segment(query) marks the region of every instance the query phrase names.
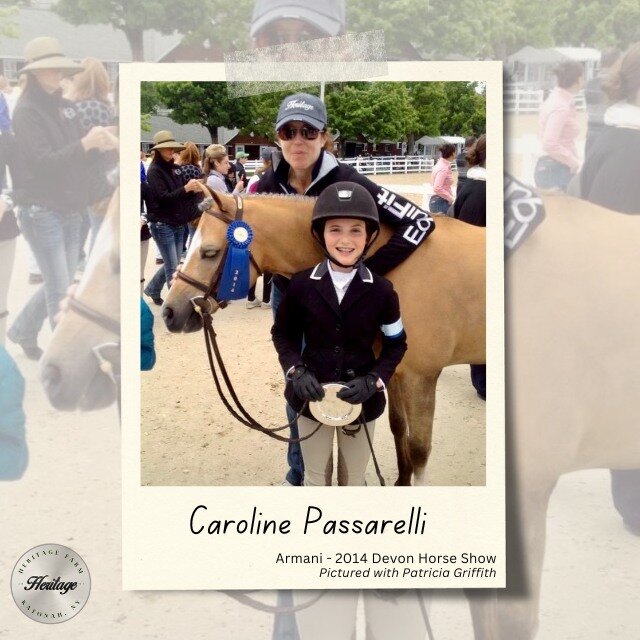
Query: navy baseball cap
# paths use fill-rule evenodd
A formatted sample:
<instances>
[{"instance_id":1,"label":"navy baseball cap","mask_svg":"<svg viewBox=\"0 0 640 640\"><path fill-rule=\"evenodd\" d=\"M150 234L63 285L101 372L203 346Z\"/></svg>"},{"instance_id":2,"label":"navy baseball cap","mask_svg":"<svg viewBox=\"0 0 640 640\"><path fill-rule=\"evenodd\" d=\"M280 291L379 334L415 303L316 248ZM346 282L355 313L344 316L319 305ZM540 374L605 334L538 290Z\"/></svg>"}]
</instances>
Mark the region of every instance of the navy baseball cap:
<instances>
[{"instance_id":1,"label":"navy baseball cap","mask_svg":"<svg viewBox=\"0 0 640 640\"><path fill-rule=\"evenodd\" d=\"M276 123L276 130L280 129L283 125L293 121L301 121L306 123L319 130L324 130L327 125L327 115L325 106L321 100L317 97L306 93L298 93L286 97L282 102L279 108Z\"/></svg>"}]
</instances>

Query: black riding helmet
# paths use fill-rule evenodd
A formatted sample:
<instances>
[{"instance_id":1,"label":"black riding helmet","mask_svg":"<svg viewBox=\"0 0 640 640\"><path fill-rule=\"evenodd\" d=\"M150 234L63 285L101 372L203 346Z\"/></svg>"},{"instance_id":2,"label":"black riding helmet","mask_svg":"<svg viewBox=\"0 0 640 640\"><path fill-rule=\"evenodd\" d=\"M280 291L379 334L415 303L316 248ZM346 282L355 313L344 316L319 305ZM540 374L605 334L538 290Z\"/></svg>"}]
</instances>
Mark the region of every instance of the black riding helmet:
<instances>
[{"instance_id":1,"label":"black riding helmet","mask_svg":"<svg viewBox=\"0 0 640 640\"><path fill-rule=\"evenodd\" d=\"M315 204L312 215L311 231L313 236L323 249L328 259L340 266L344 266L329 255L324 242L324 228L326 220L338 218L350 218L362 220L366 223L368 240L360 260L363 260L368 250L378 234L380 225L377 207L373 198L366 188L356 183L346 181L335 183L324 189Z\"/></svg>"}]
</instances>

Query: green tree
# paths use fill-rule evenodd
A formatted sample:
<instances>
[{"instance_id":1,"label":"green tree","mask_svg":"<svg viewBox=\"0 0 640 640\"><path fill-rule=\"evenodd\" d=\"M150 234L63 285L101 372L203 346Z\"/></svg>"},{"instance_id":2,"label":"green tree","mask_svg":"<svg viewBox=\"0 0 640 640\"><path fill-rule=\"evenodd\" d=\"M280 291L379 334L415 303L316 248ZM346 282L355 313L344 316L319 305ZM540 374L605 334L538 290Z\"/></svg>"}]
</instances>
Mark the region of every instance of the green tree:
<instances>
[{"instance_id":1,"label":"green tree","mask_svg":"<svg viewBox=\"0 0 640 640\"><path fill-rule=\"evenodd\" d=\"M124 33L130 46L133 59L137 61L144 60L143 34L145 30L154 29L164 34L170 34L176 32L186 33L210 21L213 10L210 0L183 0L179 2L172 0L140 0L129 2L118 0L58 0L53 9L64 19L75 25L88 24L108 24Z\"/></svg>"},{"instance_id":2,"label":"green tree","mask_svg":"<svg viewBox=\"0 0 640 640\"><path fill-rule=\"evenodd\" d=\"M361 134L376 143L386 139L393 140L406 140L409 131L413 125L414 113L407 88L402 82L376 82L374 83L351 83L340 85L331 85L326 96L326 102L332 128L339 130L343 139L352 139Z\"/></svg>"},{"instance_id":3,"label":"green tree","mask_svg":"<svg viewBox=\"0 0 640 640\"><path fill-rule=\"evenodd\" d=\"M191 124L196 123L208 129L212 142L217 142L217 127L236 128L244 128L251 125L253 116L251 100L247 98L229 98L225 82L166 82L157 84L156 89L158 97L162 104L171 110L171 119L180 124Z\"/></svg>"},{"instance_id":4,"label":"green tree","mask_svg":"<svg viewBox=\"0 0 640 640\"><path fill-rule=\"evenodd\" d=\"M156 114L159 108L164 106L158 92L158 83L154 82L141 82L141 114Z\"/></svg>"},{"instance_id":5,"label":"green tree","mask_svg":"<svg viewBox=\"0 0 640 640\"><path fill-rule=\"evenodd\" d=\"M458 82L443 83L446 99L446 108L442 113L441 130L444 135L457 135L461 136L478 135L486 131L486 97L478 92L476 83Z\"/></svg>"},{"instance_id":6,"label":"green tree","mask_svg":"<svg viewBox=\"0 0 640 640\"><path fill-rule=\"evenodd\" d=\"M441 123L446 106L446 95L443 82L408 82L406 84L411 104L414 114L407 136L409 153L412 152L416 139L424 135L437 136L441 134Z\"/></svg>"}]
</instances>

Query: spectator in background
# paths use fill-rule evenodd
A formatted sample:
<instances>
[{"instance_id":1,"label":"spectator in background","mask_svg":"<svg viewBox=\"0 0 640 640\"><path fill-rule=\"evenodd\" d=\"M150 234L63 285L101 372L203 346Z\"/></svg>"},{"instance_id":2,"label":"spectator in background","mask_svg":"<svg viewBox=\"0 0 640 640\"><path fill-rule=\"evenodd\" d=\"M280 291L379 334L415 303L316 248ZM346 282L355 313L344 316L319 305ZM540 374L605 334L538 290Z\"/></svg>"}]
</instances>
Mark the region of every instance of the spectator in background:
<instances>
[{"instance_id":1,"label":"spectator in background","mask_svg":"<svg viewBox=\"0 0 640 640\"><path fill-rule=\"evenodd\" d=\"M156 355L154 343L154 336L153 331L154 317L150 309L144 300L140 297L141 323L141 332L140 343L141 351L140 356L141 358L140 367L142 371L146 371L150 370L154 367L156 360Z\"/></svg>"},{"instance_id":2,"label":"spectator in background","mask_svg":"<svg viewBox=\"0 0 640 640\"><path fill-rule=\"evenodd\" d=\"M177 142L170 131L164 130L154 134L153 158L147 173L147 217L151 234L162 255L163 263L145 288L144 293L150 297L157 306L163 303L161 292L165 284L170 288L173 275L178 265L184 246L187 223L200 215L197 206L202 193L198 180L192 179L185 183L179 166L174 163L174 152L183 150L185 146Z\"/></svg>"},{"instance_id":3,"label":"spectator in background","mask_svg":"<svg viewBox=\"0 0 640 640\"><path fill-rule=\"evenodd\" d=\"M196 144L190 140L184 143L184 148L178 155L178 157L175 163L180 166L181 172L186 184L190 179L199 179L203 178L201 159L200 153Z\"/></svg>"},{"instance_id":4,"label":"spectator in background","mask_svg":"<svg viewBox=\"0 0 640 640\"><path fill-rule=\"evenodd\" d=\"M435 165L432 172L432 183L434 191L434 195L430 198L429 208L431 212L435 212L446 213L454 199L452 188L453 182L453 173L451 167L451 163L455 160L456 150L455 145L446 143L439 148L441 156Z\"/></svg>"},{"instance_id":5,"label":"spectator in background","mask_svg":"<svg viewBox=\"0 0 640 640\"><path fill-rule=\"evenodd\" d=\"M60 303L73 279L80 253L80 233L83 212L91 205L109 196L113 189L103 172L103 153L118 150L118 138L103 126L94 126L88 132L81 129L76 105L62 98L60 84L64 76L82 72L82 67L64 56L57 39L41 36L29 42L25 48L26 65L21 69L27 75L25 86L14 111L13 123L15 143L15 161L12 167L13 193L22 232L30 246L41 270L45 283L29 300L8 331L9 339L20 345L29 359L39 359L42 353L37 343L38 334L47 315L53 328Z\"/></svg>"},{"instance_id":6,"label":"spectator in background","mask_svg":"<svg viewBox=\"0 0 640 640\"><path fill-rule=\"evenodd\" d=\"M6 178L7 167L11 150L10 138L12 129L11 122L11 116L9 104L5 96L5 89L8 85L6 79L0 75L0 192L4 189L7 183Z\"/></svg>"},{"instance_id":7,"label":"spectator in background","mask_svg":"<svg viewBox=\"0 0 640 640\"><path fill-rule=\"evenodd\" d=\"M110 81L105 67L98 59L89 57L82 60L82 70L73 77L69 78L65 86L64 97L74 103L80 120L80 125L83 131L87 132L94 126L110 127L115 125L114 110L109 98ZM90 229L91 231L90 252L104 215L90 209L84 216L80 239L81 255L80 262L84 261L84 245ZM115 167L118 159L117 152L110 154L104 154L102 158L105 165L98 170L106 174Z\"/></svg>"},{"instance_id":8,"label":"spectator in background","mask_svg":"<svg viewBox=\"0 0 640 640\"><path fill-rule=\"evenodd\" d=\"M468 166L466 155L469 149L476 143L476 136L470 136L465 139L464 147L456 157L457 175L458 175L457 184L457 191L459 191L461 187L467 179L467 172L469 165Z\"/></svg>"},{"instance_id":9,"label":"spectator in background","mask_svg":"<svg viewBox=\"0 0 640 640\"><path fill-rule=\"evenodd\" d=\"M554 72L557 78L557 85L551 92L541 107L539 117L539 135L544 155L538 159L535 170L535 184L542 189L565 191L573 175L577 173L580 166L580 162L576 142L580 129L574 100L576 94L583 88L584 72L583 65L575 60L560 63Z\"/></svg>"},{"instance_id":10,"label":"spectator in background","mask_svg":"<svg viewBox=\"0 0 640 640\"><path fill-rule=\"evenodd\" d=\"M467 159L469 168L467 174L467 179L458 190L454 206L454 217L473 225L486 227L486 135L481 135L472 147L467 150ZM486 400L486 364L471 364L471 381L481 399Z\"/></svg>"},{"instance_id":11,"label":"spectator in background","mask_svg":"<svg viewBox=\"0 0 640 640\"><path fill-rule=\"evenodd\" d=\"M632 214L640 214L640 180L638 180L638 158L640 158L640 43L636 43L629 49L603 82L603 87L612 105L605 111L603 131L591 148L581 173L581 193L584 198L598 205L620 212Z\"/></svg>"},{"instance_id":12,"label":"spectator in background","mask_svg":"<svg viewBox=\"0 0 640 640\"><path fill-rule=\"evenodd\" d=\"M0 347L0 480L5 481L17 480L21 478L28 464L28 452L25 431L26 418L23 409L23 402L25 387L24 379L14 361L1 344Z\"/></svg>"},{"instance_id":13,"label":"spectator in background","mask_svg":"<svg viewBox=\"0 0 640 640\"><path fill-rule=\"evenodd\" d=\"M609 47L602 52L600 62L600 67L597 75L588 82L585 87L585 100L587 108L588 118L588 126L585 150L585 157L587 157L590 149L604 127L604 116L608 103L608 99L605 91L602 85L606 79L612 67L620 58L622 54L621 50L617 47Z\"/></svg>"},{"instance_id":14,"label":"spectator in background","mask_svg":"<svg viewBox=\"0 0 640 640\"><path fill-rule=\"evenodd\" d=\"M453 213L454 217L476 226L486 227L486 137L483 133L473 146L466 150L466 156L468 164L467 180L458 188L456 198L453 207Z\"/></svg>"},{"instance_id":15,"label":"spectator in background","mask_svg":"<svg viewBox=\"0 0 640 640\"><path fill-rule=\"evenodd\" d=\"M241 151L236 153L236 161L234 165L236 176L236 180L242 180L245 185L247 184L247 178L246 171L244 166L250 156L246 153Z\"/></svg>"},{"instance_id":16,"label":"spectator in background","mask_svg":"<svg viewBox=\"0 0 640 640\"><path fill-rule=\"evenodd\" d=\"M226 181L231 167L226 149L223 145L217 144L210 144L205 151L205 156L203 172L207 177L206 185L211 189L225 193L231 193L236 194L241 192L244 188L244 184L241 180L237 182L234 190L230 189Z\"/></svg>"},{"instance_id":17,"label":"spectator in background","mask_svg":"<svg viewBox=\"0 0 640 640\"><path fill-rule=\"evenodd\" d=\"M15 215L8 197L0 196L0 346L4 346L5 338L6 322L8 317L7 302L9 288L14 262L16 243L16 239L20 232L17 225Z\"/></svg>"},{"instance_id":18,"label":"spectator in background","mask_svg":"<svg viewBox=\"0 0 640 640\"><path fill-rule=\"evenodd\" d=\"M584 198L598 205L626 214L640 214L640 182L638 178L638 159L640 155L640 41L631 46L602 81L602 86L612 104L604 113L604 126L600 136L595 140L586 159L581 175L581 190ZM626 530L640 537L640 469L611 470L611 482L614 504L623 519Z\"/></svg>"},{"instance_id":19,"label":"spectator in background","mask_svg":"<svg viewBox=\"0 0 640 640\"><path fill-rule=\"evenodd\" d=\"M261 177L272 165L272 154L276 151L276 147L264 147L261 152L262 166L257 169L254 174L249 180L247 187L247 193L251 194L256 192L258 187L258 183Z\"/></svg>"},{"instance_id":20,"label":"spectator in background","mask_svg":"<svg viewBox=\"0 0 640 640\"><path fill-rule=\"evenodd\" d=\"M141 243L140 256L140 275L141 289L143 289L145 279L144 276L146 262L148 253L149 243L151 236L147 222L146 213L146 199L147 195L146 170L145 164L146 156L143 150L140 154L140 175L141 189L140 212L140 239Z\"/></svg>"}]
</instances>

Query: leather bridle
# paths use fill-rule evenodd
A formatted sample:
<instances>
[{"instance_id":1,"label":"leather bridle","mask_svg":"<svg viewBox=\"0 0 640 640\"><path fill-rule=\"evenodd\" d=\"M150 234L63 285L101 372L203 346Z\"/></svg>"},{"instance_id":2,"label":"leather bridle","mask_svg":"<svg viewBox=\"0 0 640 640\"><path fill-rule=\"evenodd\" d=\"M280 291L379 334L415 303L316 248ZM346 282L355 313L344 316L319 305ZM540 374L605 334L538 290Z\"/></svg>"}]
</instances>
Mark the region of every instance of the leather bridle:
<instances>
[{"instance_id":1,"label":"leather bridle","mask_svg":"<svg viewBox=\"0 0 640 640\"><path fill-rule=\"evenodd\" d=\"M176 277L203 292L204 296L198 296L191 299L192 304L202 306L206 302L208 306L208 311L212 312L211 301L216 302L219 306L223 308L227 305L227 301L221 301L217 300L217 292L223 272L229 248L227 243L224 249L221 258L213 275L208 284L200 281L186 274L181 270L176 271ZM202 211L203 214L211 215L228 225L235 220L239 221L243 219L244 209L243 199L238 195L234 195L236 206L235 212L232 217L228 212L222 210L211 211L210 207ZM262 271L255 260L250 250L249 253L250 262L259 275L262 275Z\"/></svg>"}]
</instances>

